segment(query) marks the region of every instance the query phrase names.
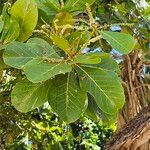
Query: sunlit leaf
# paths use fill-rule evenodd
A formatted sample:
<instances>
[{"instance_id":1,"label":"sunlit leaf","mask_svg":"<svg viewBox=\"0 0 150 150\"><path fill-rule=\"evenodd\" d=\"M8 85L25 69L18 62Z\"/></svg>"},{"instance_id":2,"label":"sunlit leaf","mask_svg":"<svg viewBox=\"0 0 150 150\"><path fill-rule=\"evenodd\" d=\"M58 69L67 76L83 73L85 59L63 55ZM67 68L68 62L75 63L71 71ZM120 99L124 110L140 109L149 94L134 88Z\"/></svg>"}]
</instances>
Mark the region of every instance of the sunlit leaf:
<instances>
[{"instance_id":1,"label":"sunlit leaf","mask_svg":"<svg viewBox=\"0 0 150 150\"><path fill-rule=\"evenodd\" d=\"M17 0L12 7L10 13L12 18L14 18L19 22L20 28L20 34L18 39L20 40L18 41L25 41L31 36L33 31L36 26L38 18L38 11L37 6L34 0Z\"/></svg>"},{"instance_id":2,"label":"sunlit leaf","mask_svg":"<svg viewBox=\"0 0 150 150\"><path fill-rule=\"evenodd\" d=\"M63 50L66 54L70 54L70 46L67 40L64 38L57 35L52 34L51 37L52 40L56 46Z\"/></svg>"},{"instance_id":3,"label":"sunlit leaf","mask_svg":"<svg viewBox=\"0 0 150 150\"><path fill-rule=\"evenodd\" d=\"M73 59L73 63L90 64L97 64L101 62L101 58L106 57L109 55L106 53L96 52L94 53L89 53L82 55L75 56Z\"/></svg>"},{"instance_id":4,"label":"sunlit leaf","mask_svg":"<svg viewBox=\"0 0 150 150\"><path fill-rule=\"evenodd\" d=\"M100 33L105 40L109 42L109 43L112 47L114 49L118 51L123 54L124 54L128 53L132 51L136 43L135 39L130 35L128 34L120 33L116 32L104 31L100 31Z\"/></svg>"}]
</instances>

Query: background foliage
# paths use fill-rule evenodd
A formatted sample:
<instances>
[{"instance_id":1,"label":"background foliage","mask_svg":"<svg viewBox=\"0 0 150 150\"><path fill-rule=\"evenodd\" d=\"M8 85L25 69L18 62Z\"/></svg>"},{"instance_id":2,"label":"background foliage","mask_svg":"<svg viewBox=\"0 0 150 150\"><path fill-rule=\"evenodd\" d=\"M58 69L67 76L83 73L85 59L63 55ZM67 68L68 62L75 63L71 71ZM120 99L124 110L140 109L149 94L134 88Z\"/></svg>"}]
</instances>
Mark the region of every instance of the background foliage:
<instances>
[{"instance_id":1,"label":"background foliage","mask_svg":"<svg viewBox=\"0 0 150 150\"><path fill-rule=\"evenodd\" d=\"M2 87L0 88L6 91L2 93L5 95L1 95L0 106L0 118L1 122L0 127L0 135L1 149L91 149L99 149L104 146L104 142L111 137L115 129L114 125L109 126L105 126L100 122L98 123L94 122L86 117L82 117L81 119L74 123L68 125L61 121L57 115L51 112L50 108L48 103L42 107L30 113L24 114L20 113L14 109L11 105L9 96L9 92L15 82L14 77L10 76L7 71L5 78L2 82ZM11 74L14 71L12 70Z\"/></svg>"}]
</instances>

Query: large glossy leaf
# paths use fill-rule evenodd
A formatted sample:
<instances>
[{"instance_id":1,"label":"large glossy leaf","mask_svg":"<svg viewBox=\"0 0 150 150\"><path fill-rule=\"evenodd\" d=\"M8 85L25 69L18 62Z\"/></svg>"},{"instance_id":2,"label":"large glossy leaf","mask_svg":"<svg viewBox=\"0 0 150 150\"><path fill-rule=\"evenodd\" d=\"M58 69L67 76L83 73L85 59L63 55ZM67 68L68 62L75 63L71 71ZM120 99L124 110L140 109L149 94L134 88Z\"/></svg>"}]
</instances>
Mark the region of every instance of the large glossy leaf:
<instances>
[{"instance_id":1,"label":"large glossy leaf","mask_svg":"<svg viewBox=\"0 0 150 150\"><path fill-rule=\"evenodd\" d=\"M54 79L53 80L52 88L50 89L49 96L49 103L52 108L60 117L62 119L68 123L76 121L81 115L85 110L87 106L87 97L86 92L83 92L81 88L80 90L79 84L77 80L77 76L73 73L70 73L66 75L60 75L58 76Z\"/></svg>"},{"instance_id":2,"label":"large glossy leaf","mask_svg":"<svg viewBox=\"0 0 150 150\"><path fill-rule=\"evenodd\" d=\"M122 107L124 103L124 94L123 89L117 75L115 73L98 68L90 66L77 66L76 70L77 70L78 73L80 78L80 82L82 87L83 88L93 96L99 108L105 113L110 114L114 114L116 113L118 109L122 108Z\"/></svg>"},{"instance_id":3,"label":"large glossy leaf","mask_svg":"<svg viewBox=\"0 0 150 150\"><path fill-rule=\"evenodd\" d=\"M38 84L34 84L28 81L28 80L24 80L16 84L12 92L11 97L12 105L19 111L25 113L30 111L38 107L39 107L44 104L47 100L47 92L49 84L47 82Z\"/></svg>"},{"instance_id":4,"label":"large glossy leaf","mask_svg":"<svg viewBox=\"0 0 150 150\"><path fill-rule=\"evenodd\" d=\"M112 47L114 49L118 51L123 54L124 54L128 53L132 51L136 43L135 39L130 35L128 34L120 33L116 32L104 31L100 31L100 33L105 40L109 42L109 43Z\"/></svg>"},{"instance_id":5,"label":"large glossy leaf","mask_svg":"<svg viewBox=\"0 0 150 150\"><path fill-rule=\"evenodd\" d=\"M6 64L15 68L21 69L27 62L35 58L44 58L42 59L51 58L59 58L59 57L53 48L47 42L42 39L37 38L33 38L29 40L28 43L21 43L16 41L9 44L7 46L3 56Z\"/></svg>"},{"instance_id":6,"label":"large glossy leaf","mask_svg":"<svg viewBox=\"0 0 150 150\"><path fill-rule=\"evenodd\" d=\"M15 18L19 23L20 27L21 31L20 29L19 41L26 41L29 37L30 36L31 36L34 29L37 23L38 17L38 11L36 3L34 0L17 0L12 7L10 13L12 18Z\"/></svg>"},{"instance_id":7,"label":"large glossy leaf","mask_svg":"<svg viewBox=\"0 0 150 150\"><path fill-rule=\"evenodd\" d=\"M71 66L67 64L62 62L62 60L58 60L58 62L53 62L53 63L45 61L46 60L40 59L33 59L33 60L28 62L24 67L23 69L24 69L25 74L30 81L36 83L40 82L45 81L53 77L58 74L64 74L68 72L71 72L72 68Z\"/></svg>"},{"instance_id":8,"label":"large glossy leaf","mask_svg":"<svg viewBox=\"0 0 150 150\"><path fill-rule=\"evenodd\" d=\"M85 10L86 9L86 5L89 4L90 5L94 3L96 1L94 0L67 0L65 4L66 10L67 8L67 11L71 12Z\"/></svg>"}]
</instances>

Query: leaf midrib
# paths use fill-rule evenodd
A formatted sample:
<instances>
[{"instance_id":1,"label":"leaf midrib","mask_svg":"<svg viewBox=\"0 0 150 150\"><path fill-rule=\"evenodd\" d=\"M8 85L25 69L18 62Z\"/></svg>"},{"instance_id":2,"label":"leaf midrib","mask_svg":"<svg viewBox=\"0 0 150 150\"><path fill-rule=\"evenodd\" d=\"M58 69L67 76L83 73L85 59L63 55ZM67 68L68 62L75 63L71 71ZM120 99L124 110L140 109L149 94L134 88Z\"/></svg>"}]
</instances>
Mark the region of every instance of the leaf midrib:
<instances>
[{"instance_id":1,"label":"leaf midrib","mask_svg":"<svg viewBox=\"0 0 150 150\"><path fill-rule=\"evenodd\" d=\"M98 85L94 80L95 79L91 78L89 74L83 69L81 68L83 67L81 67L76 64L77 67L81 69L79 70L81 70L93 81L100 90L107 98L112 104L112 101L110 99L105 93ZM91 68L96 68L94 67L88 67ZM97 67L96 69L98 69ZM84 67L85 67L85 66L84 65Z\"/></svg>"},{"instance_id":2,"label":"leaf midrib","mask_svg":"<svg viewBox=\"0 0 150 150\"><path fill-rule=\"evenodd\" d=\"M66 96L66 100L65 107L66 105L65 109L66 113L66 117L68 118L68 111L67 110L69 102L69 81L70 73L68 73L66 85L66 93L65 91Z\"/></svg>"}]
</instances>

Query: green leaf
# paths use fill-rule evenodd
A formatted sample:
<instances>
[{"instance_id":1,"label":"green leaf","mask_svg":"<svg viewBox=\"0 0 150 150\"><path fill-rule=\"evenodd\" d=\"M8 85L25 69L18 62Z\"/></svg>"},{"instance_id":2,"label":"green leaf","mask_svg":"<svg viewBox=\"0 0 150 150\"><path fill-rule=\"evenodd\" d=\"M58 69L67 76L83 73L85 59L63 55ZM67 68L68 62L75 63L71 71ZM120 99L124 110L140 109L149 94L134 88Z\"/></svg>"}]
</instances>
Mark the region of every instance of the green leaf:
<instances>
[{"instance_id":1,"label":"green leaf","mask_svg":"<svg viewBox=\"0 0 150 150\"><path fill-rule=\"evenodd\" d=\"M51 45L46 41L40 38L30 38L27 42L27 44L31 45L30 44L32 45L30 46L34 45L38 47L38 49L42 49L43 53L43 56L46 57L47 56L49 58L60 58L60 57L56 52L52 45Z\"/></svg>"},{"instance_id":2,"label":"green leaf","mask_svg":"<svg viewBox=\"0 0 150 150\"><path fill-rule=\"evenodd\" d=\"M88 95L88 106L86 110L85 115L87 116L94 121L100 121L101 117L100 119L100 114L99 110L100 110L95 101L94 102L94 98L89 94Z\"/></svg>"},{"instance_id":3,"label":"green leaf","mask_svg":"<svg viewBox=\"0 0 150 150\"><path fill-rule=\"evenodd\" d=\"M53 110L59 115L61 119L68 123L76 121L82 114L86 109L87 107L87 97L86 92L83 92L82 89L80 89L77 77L74 73L69 73L65 75L60 75L53 79L51 87L49 94L49 103Z\"/></svg>"},{"instance_id":4,"label":"green leaf","mask_svg":"<svg viewBox=\"0 0 150 150\"><path fill-rule=\"evenodd\" d=\"M55 34L51 35L51 38L55 45L59 47L61 49L67 54L70 54L70 46L67 40L62 37L61 37L57 35L53 35Z\"/></svg>"},{"instance_id":5,"label":"green leaf","mask_svg":"<svg viewBox=\"0 0 150 150\"><path fill-rule=\"evenodd\" d=\"M14 18L19 22L20 28L20 34L18 40L23 42L27 40L32 34L33 31L36 26L38 18L38 11L37 6L34 0L17 0L12 7L10 13L12 18Z\"/></svg>"},{"instance_id":6,"label":"green leaf","mask_svg":"<svg viewBox=\"0 0 150 150\"><path fill-rule=\"evenodd\" d=\"M33 82L38 83L36 82L41 82L47 80L52 77L58 74L69 72L72 70L71 66L65 63L65 62L46 41L36 38L32 38L34 39L30 39L27 43L13 42L11 43L7 46L3 56L4 60L4 61L6 64L18 69L22 69L23 68L28 79Z\"/></svg>"},{"instance_id":7,"label":"green leaf","mask_svg":"<svg viewBox=\"0 0 150 150\"><path fill-rule=\"evenodd\" d=\"M60 56L58 55L53 47L53 45L51 45L46 41L40 38L31 38L27 41L28 44L39 45L37 46L41 49L42 49L44 55L45 53L45 57L46 56L49 58L60 58Z\"/></svg>"},{"instance_id":8,"label":"green leaf","mask_svg":"<svg viewBox=\"0 0 150 150\"><path fill-rule=\"evenodd\" d=\"M92 119L92 120L96 121L100 121L101 118L103 122L103 123L111 125L109 124L111 124L115 123L117 120L118 113L112 114L110 115L103 112L98 106L94 100L94 99L89 93L88 95L88 107L86 111L86 115Z\"/></svg>"},{"instance_id":9,"label":"green leaf","mask_svg":"<svg viewBox=\"0 0 150 150\"><path fill-rule=\"evenodd\" d=\"M2 32L4 25L4 23L1 19L0 17L0 34Z\"/></svg>"},{"instance_id":10,"label":"green leaf","mask_svg":"<svg viewBox=\"0 0 150 150\"><path fill-rule=\"evenodd\" d=\"M73 58L73 63L89 64L97 64L101 62L101 58L106 57L110 54L98 52L92 53L94 52L92 52L90 53L88 53L83 55L79 55Z\"/></svg>"},{"instance_id":11,"label":"green leaf","mask_svg":"<svg viewBox=\"0 0 150 150\"><path fill-rule=\"evenodd\" d=\"M6 25L5 23L4 29L2 33L2 36L3 44L11 43L9 42L16 40L18 38L20 31L19 33L20 29L18 22L14 19L10 19L9 22L8 21Z\"/></svg>"},{"instance_id":12,"label":"green leaf","mask_svg":"<svg viewBox=\"0 0 150 150\"><path fill-rule=\"evenodd\" d=\"M118 77L116 74L110 71L103 70L103 69L90 66L77 66L77 68L76 69L80 78L81 87L83 88L93 96L99 108L105 113L110 114L114 114L116 113L118 109L122 108L122 107L124 104L125 99L124 92Z\"/></svg>"},{"instance_id":13,"label":"green leaf","mask_svg":"<svg viewBox=\"0 0 150 150\"><path fill-rule=\"evenodd\" d=\"M53 77L58 74L64 74L68 72L71 72L72 68L71 66L65 63L61 60L58 60L58 62L49 62L42 59L33 59L33 60L28 62L24 67L24 69L23 67L26 77L27 75L28 80L32 81L30 82L36 83L40 82L45 81Z\"/></svg>"},{"instance_id":14,"label":"green leaf","mask_svg":"<svg viewBox=\"0 0 150 150\"><path fill-rule=\"evenodd\" d=\"M18 22L17 23L16 19L11 18L9 14L8 13L10 6L8 2L6 3L5 3L3 8L2 15L2 20L4 24L3 25L1 39L0 41L4 44L6 44L17 39L19 35L20 29Z\"/></svg>"},{"instance_id":15,"label":"green leaf","mask_svg":"<svg viewBox=\"0 0 150 150\"><path fill-rule=\"evenodd\" d=\"M4 23L4 24L9 21L10 17L8 13L8 11L10 7L10 6L9 2L6 2L3 7L2 14L2 19Z\"/></svg>"},{"instance_id":16,"label":"green leaf","mask_svg":"<svg viewBox=\"0 0 150 150\"><path fill-rule=\"evenodd\" d=\"M47 81L46 83L34 84L32 83L27 80L24 80L16 84L12 92L11 97L12 100L11 101L13 106L19 111L25 113L30 111L38 107L39 107L44 104L47 100L47 91L49 87L48 87L49 85Z\"/></svg>"},{"instance_id":17,"label":"green leaf","mask_svg":"<svg viewBox=\"0 0 150 150\"><path fill-rule=\"evenodd\" d=\"M42 39L38 38L33 38L29 40L28 41L27 43L23 43L15 41L7 45L6 50L4 52L3 59L4 57L4 62L8 65L18 69L20 69L29 61L30 61L35 58L43 58L43 60L47 58L47 59L52 58L60 58L53 48L47 42Z\"/></svg>"},{"instance_id":18,"label":"green leaf","mask_svg":"<svg viewBox=\"0 0 150 150\"><path fill-rule=\"evenodd\" d=\"M34 0L37 2L38 8L45 12L48 16L53 17L58 13L60 9L60 5L58 0Z\"/></svg>"},{"instance_id":19,"label":"green leaf","mask_svg":"<svg viewBox=\"0 0 150 150\"><path fill-rule=\"evenodd\" d=\"M3 75L4 65L2 58L2 52L0 52L0 82L1 80Z\"/></svg>"},{"instance_id":20,"label":"green leaf","mask_svg":"<svg viewBox=\"0 0 150 150\"><path fill-rule=\"evenodd\" d=\"M68 35L68 39L71 49L74 51L72 52L76 52L80 51L80 52L85 48L86 48L87 45L91 37L91 33L88 31L81 31L83 32L79 31L75 31L77 32L73 32L69 37Z\"/></svg>"},{"instance_id":21,"label":"green leaf","mask_svg":"<svg viewBox=\"0 0 150 150\"><path fill-rule=\"evenodd\" d=\"M67 11L71 12L85 10L86 9L86 5L88 4L91 5L96 1L94 0L81 0L83 1L79 0L67 0L65 4L65 9L66 7Z\"/></svg>"},{"instance_id":22,"label":"green leaf","mask_svg":"<svg viewBox=\"0 0 150 150\"><path fill-rule=\"evenodd\" d=\"M50 11L57 10L61 7L60 6L59 0L34 0L36 1L38 5L42 4L48 7Z\"/></svg>"},{"instance_id":23,"label":"green leaf","mask_svg":"<svg viewBox=\"0 0 150 150\"><path fill-rule=\"evenodd\" d=\"M108 71L112 71L115 72L120 73L120 69L118 63L112 58L108 55L109 56L101 59L101 63L96 65L96 66Z\"/></svg>"},{"instance_id":24,"label":"green leaf","mask_svg":"<svg viewBox=\"0 0 150 150\"><path fill-rule=\"evenodd\" d=\"M105 40L109 42L109 43L112 47L114 49L118 51L123 54L124 54L128 53L132 51L136 43L135 39L130 35L128 34L114 32L106 31L100 31L100 33Z\"/></svg>"},{"instance_id":25,"label":"green leaf","mask_svg":"<svg viewBox=\"0 0 150 150\"><path fill-rule=\"evenodd\" d=\"M104 119L102 119L104 124L108 126L109 125L116 123L117 123L118 115L118 113L112 114L110 114L102 113L102 118Z\"/></svg>"}]
</instances>

